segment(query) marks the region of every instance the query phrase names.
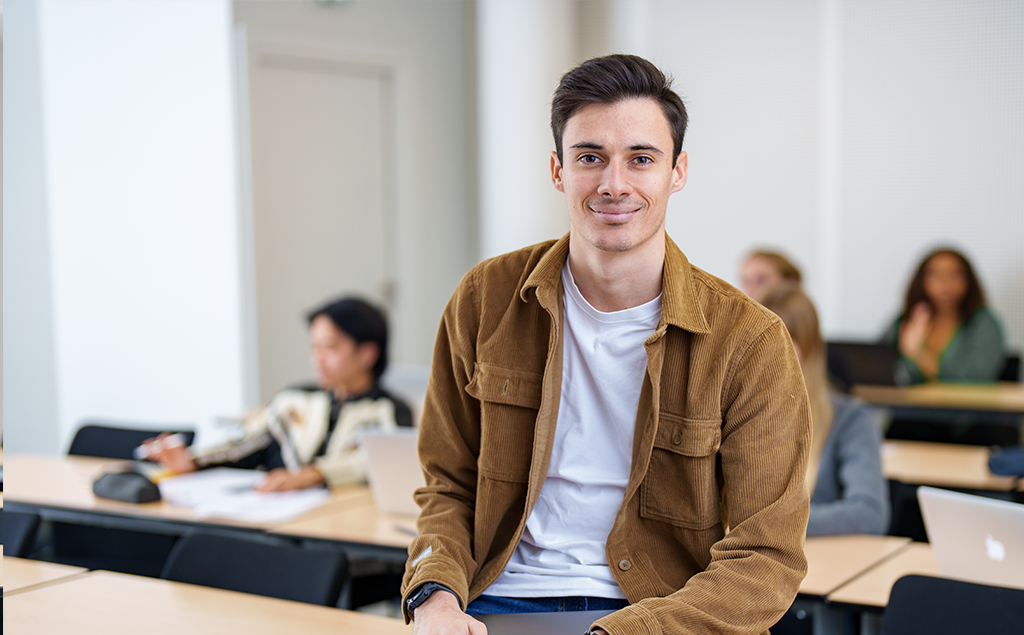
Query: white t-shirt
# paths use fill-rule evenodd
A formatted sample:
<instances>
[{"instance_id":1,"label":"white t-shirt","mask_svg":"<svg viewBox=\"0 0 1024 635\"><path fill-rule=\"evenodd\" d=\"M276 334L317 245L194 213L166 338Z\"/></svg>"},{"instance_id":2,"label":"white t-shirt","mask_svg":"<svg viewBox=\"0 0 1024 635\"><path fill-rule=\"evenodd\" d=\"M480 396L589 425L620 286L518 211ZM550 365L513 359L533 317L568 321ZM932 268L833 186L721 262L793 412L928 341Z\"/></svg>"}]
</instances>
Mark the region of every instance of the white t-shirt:
<instances>
[{"instance_id":1,"label":"white t-shirt","mask_svg":"<svg viewBox=\"0 0 1024 635\"><path fill-rule=\"evenodd\" d=\"M551 458L544 485L512 558L499 578L484 593L488 595L511 597L558 597L581 596L625 598L609 568L604 546L622 502L629 475L636 415L647 362L644 341L655 331L661 315L661 296L641 306L614 312L600 312L589 304L576 287L567 262L562 271L564 317L561 397Z\"/></svg>"}]
</instances>

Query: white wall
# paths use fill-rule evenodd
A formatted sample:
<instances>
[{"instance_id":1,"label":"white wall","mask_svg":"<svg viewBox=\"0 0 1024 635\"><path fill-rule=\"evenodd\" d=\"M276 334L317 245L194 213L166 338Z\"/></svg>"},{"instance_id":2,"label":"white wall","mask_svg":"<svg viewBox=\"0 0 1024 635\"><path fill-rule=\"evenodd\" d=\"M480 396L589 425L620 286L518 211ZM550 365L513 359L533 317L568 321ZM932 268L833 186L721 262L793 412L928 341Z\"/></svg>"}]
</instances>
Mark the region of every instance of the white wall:
<instances>
[{"instance_id":1,"label":"white wall","mask_svg":"<svg viewBox=\"0 0 1024 635\"><path fill-rule=\"evenodd\" d=\"M5 219L48 229L32 233L50 257L25 279L51 280L49 316L41 299L38 324L4 322L6 341L36 340L53 343L56 438L44 450L60 452L81 419L98 418L153 423L192 423L208 431L213 416L238 413L247 401L242 369L239 228L231 54L231 4L225 0L207 2L78 0L41 0L38 18L44 162L33 165L29 177L45 183L45 193L28 204L7 204ZM38 363L40 351L21 348L5 355L8 401L27 398L11 391L11 364L19 371ZM21 427L37 425L27 408L19 407L17 419L7 412L11 448ZM38 151L31 138L13 148L12 165ZM8 243L20 240L7 230Z\"/></svg>"},{"instance_id":2,"label":"white wall","mask_svg":"<svg viewBox=\"0 0 1024 635\"><path fill-rule=\"evenodd\" d=\"M573 3L568 0L479 0L477 13L478 55L480 190L480 258L491 257L564 234L569 228L565 198L552 187L548 157L553 147L549 124L551 95L563 73L574 65L575 33Z\"/></svg>"},{"instance_id":3,"label":"white wall","mask_svg":"<svg viewBox=\"0 0 1024 635\"><path fill-rule=\"evenodd\" d=\"M4 448L28 452L53 452L58 446L57 434L58 426L50 254L39 51L39 19L37 6L31 2L8 2L5 8L3 134L3 264L3 408L5 425Z\"/></svg>"},{"instance_id":4,"label":"white wall","mask_svg":"<svg viewBox=\"0 0 1024 635\"><path fill-rule=\"evenodd\" d=\"M743 256L754 246L776 247L793 256L806 274L808 291L818 300L827 337L876 338L895 314L913 268L928 248L941 242L962 246L976 265L1015 348L1024 347L1024 157L1024 4L996 1L905 2L849 0L725 1L611 0L609 14L629 6L650 17L644 29L627 29L618 49L641 52L672 73L692 117L686 144L690 160L689 184L670 203L668 230L695 264L734 282Z\"/></svg>"}]
</instances>

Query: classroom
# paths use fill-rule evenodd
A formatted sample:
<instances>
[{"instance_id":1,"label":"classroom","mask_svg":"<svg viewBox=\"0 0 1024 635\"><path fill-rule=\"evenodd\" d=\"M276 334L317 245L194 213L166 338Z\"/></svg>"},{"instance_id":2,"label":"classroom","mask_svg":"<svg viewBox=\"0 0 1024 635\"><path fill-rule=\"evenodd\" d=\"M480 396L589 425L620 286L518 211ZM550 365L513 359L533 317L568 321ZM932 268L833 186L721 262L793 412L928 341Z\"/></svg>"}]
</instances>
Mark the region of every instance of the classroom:
<instances>
[{"instance_id":1,"label":"classroom","mask_svg":"<svg viewBox=\"0 0 1024 635\"><path fill-rule=\"evenodd\" d=\"M1007 355L1024 351L1024 6L1006 1L700 0L154 0L5 0L4 20L4 377L2 430L10 470L21 456L41 457L31 500L45 502L48 469L78 489L45 505L100 516L120 530L145 527L174 538L203 520L166 502L140 516L95 500L81 482L98 463L65 461L77 429L90 420L153 430L194 430L196 447L215 447L233 434L229 421L268 403L282 387L311 380L307 313L340 296L359 296L384 309L390 331L387 385L408 403L418 424L441 314L464 274L481 261L569 231L565 197L551 186L550 100L561 75L586 59L613 53L638 54L670 74L690 116L685 145L690 167L686 186L667 203L666 230L694 266L739 287L741 264L754 249L782 252L798 265L827 342L876 342L902 310L906 286L924 255L941 246L967 254L1002 329ZM328 550L364 548L357 557L400 568L411 540L408 524L374 516L375 503L366 487L332 491L322 510L366 512L340 516L312 511L293 522L249 522L245 532L263 537L295 523L292 542ZM1019 498L1019 483L987 472L987 448L966 446L942 461L966 465L967 483L909 468L915 446L894 446L882 458L888 479ZM864 633L879 629L884 601L865 611L854 600L823 601L863 570L824 579L833 572L812 568L801 590L820 632L849 632L851 612ZM860 392L883 419L918 406L977 413L978 396L903 394ZM859 543L878 571L917 544L896 536L876 536ZM992 418L1021 422L1019 388L1009 387ZM97 584L88 576L19 595L25 602L45 590L74 597L75 584ZM351 632L407 632L393 615L379 626L352 621ZM333 615L300 617L283 603L280 619L306 619L337 630ZM338 533L340 518L376 535L376 542ZM238 612L258 622L260 605L242 597Z\"/></svg>"}]
</instances>

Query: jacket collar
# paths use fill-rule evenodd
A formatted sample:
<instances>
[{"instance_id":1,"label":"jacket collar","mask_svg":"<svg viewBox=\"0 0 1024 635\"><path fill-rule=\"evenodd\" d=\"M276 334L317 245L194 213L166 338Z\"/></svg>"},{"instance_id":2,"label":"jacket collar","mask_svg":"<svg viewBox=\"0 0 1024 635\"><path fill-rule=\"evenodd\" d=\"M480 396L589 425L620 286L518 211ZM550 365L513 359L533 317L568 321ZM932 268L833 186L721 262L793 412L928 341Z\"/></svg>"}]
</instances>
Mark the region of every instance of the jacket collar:
<instances>
[{"instance_id":1,"label":"jacket collar","mask_svg":"<svg viewBox=\"0 0 1024 635\"><path fill-rule=\"evenodd\" d=\"M669 324L694 333L709 333L710 329L707 318L698 302L694 289L693 270L685 255L666 233L666 249L663 279L662 304L662 324ZM520 294L522 301L528 301L527 289L535 288L542 302L558 293L561 282L561 272L569 253L569 234L567 233L550 247L527 278Z\"/></svg>"}]
</instances>

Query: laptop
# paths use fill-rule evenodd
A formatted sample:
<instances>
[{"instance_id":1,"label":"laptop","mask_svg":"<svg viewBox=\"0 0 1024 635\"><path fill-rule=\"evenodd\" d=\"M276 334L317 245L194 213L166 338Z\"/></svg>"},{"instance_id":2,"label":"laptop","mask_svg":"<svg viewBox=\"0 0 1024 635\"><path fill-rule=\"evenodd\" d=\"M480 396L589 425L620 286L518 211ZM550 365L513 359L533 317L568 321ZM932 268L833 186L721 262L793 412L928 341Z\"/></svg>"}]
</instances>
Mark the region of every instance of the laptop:
<instances>
[{"instance_id":1,"label":"laptop","mask_svg":"<svg viewBox=\"0 0 1024 635\"><path fill-rule=\"evenodd\" d=\"M894 345L857 342L827 342L827 362L830 378L844 390L857 384L896 386L893 370L897 357L897 352Z\"/></svg>"},{"instance_id":2,"label":"laptop","mask_svg":"<svg viewBox=\"0 0 1024 635\"><path fill-rule=\"evenodd\" d=\"M585 632L598 619L612 613L612 610L592 610L588 611L531 613L491 615L479 615L475 617L486 625L488 635L520 635L524 633L531 635L575 635Z\"/></svg>"},{"instance_id":3,"label":"laptop","mask_svg":"<svg viewBox=\"0 0 1024 635\"><path fill-rule=\"evenodd\" d=\"M1024 505L1010 502L922 486L917 493L928 537L933 549L940 575L985 584L1024 589Z\"/></svg>"},{"instance_id":4,"label":"laptop","mask_svg":"<svg viewBox=\"0 0 1024 635\"><path fill-rule=\"evenodd\" d=\"M413 498L414 491L426 484L420 465L417 448L417 430L397 430L393 432L368 432L363 435L361 446L366 457L368 481L378 510L388 513L406 515L412 517L418 516L420 510Z\"/></svg>"}]
</instances>

